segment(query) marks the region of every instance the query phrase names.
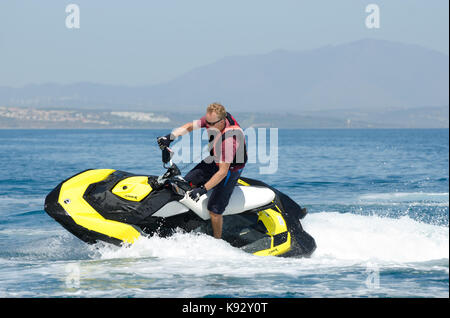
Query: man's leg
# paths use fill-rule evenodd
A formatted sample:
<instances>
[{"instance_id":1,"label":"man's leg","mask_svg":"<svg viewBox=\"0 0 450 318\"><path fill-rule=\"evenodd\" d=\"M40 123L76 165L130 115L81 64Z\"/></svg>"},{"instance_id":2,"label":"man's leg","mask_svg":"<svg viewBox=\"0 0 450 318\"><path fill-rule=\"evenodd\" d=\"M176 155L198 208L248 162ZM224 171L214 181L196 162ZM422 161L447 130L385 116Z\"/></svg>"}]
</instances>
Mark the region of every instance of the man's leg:
<instances>
[{"instance_id":1,"label":"man's leg","mask_svg":"<svg viewBox=\"0 0 450 318\"><path fill-rule=\"evenodd\" d=\"M204 162L206 161L201 161L200 163L195 166L192 170L188 172L184 178L187 182L191 184L192 187L195 187L200 186L207 182L218 169L215 164L208 164Z\"/></svg>"},{"instance_id":2,"label":"man's leg","mask_svg":"<svg viewBox=\"0 0 450 318\"><path fill-rule=\"evenodd\" d=\"M211 219L211 223L213 231L213 234L216 239L220 239L222 235L223 216L221 214L217 214L213 212L209 211Z\"/></svg>"},{"instance_id":3,"label":"man's leg","mask_svg":"<svg viewBox=\"0 0 450 318\"><path fill-rule=\"evenodd\" d=\"M210 214L211 219L211 223L213 230L213 234L215 238L220 239L222 235L223 216L222 215L228 203L238 179L241 175L242 169L234 172L229 171L227 175L213 190L209 198L207 207Z\"/></svg>"}]
</instances>

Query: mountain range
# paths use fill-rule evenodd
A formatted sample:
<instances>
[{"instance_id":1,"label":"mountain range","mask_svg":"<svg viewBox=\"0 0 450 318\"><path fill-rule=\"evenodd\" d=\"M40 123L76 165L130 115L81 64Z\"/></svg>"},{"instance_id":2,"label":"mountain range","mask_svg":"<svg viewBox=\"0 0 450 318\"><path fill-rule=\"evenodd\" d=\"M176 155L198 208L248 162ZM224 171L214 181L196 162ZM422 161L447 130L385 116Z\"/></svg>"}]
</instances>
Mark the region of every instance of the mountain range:
<instances>
[{"instance_id":1,"label":"mountain range","mask_svg":"<svg viewBox=\"0 0 450 318\"><path fill-rule=\"evenodd\" d=\"M0 106L47 108L71 108L95 110L107 109L114 110L191 112L202 112L209 103L216 101L223 103L232 112L252 112L306 114L310 115L352 113L377 114L388 112L399 112L407 116L409 110L441 109L448 117L449 93L449 57L445 54L416 45L373 39L364 39L353 42L303 51L277 50L266 54L225 57L213 63L195 68L170 81L160 84L135 87L84 82L69 84L32 84L17 88L0 86Z\"/></svg>"}]
</instances>

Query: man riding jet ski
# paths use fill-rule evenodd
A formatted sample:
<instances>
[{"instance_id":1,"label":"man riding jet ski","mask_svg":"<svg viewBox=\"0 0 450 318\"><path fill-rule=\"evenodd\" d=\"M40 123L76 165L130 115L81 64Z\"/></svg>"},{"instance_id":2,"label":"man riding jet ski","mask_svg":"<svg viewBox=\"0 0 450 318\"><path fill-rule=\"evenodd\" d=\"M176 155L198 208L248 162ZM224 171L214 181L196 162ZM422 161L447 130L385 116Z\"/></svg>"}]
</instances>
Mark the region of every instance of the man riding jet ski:
<instances>
[{"instance_id":1,"label":"man riding jet ski","mask_svg":"<svg viewBox=\"0 0 450 318\"><path fill-rule=\"evenodd\" d=\"M47 195L45 202L45 211L70 232L85 242L94 243L100 240L116 244L131 244L141 236L152 235L169 236L179 229L189 232L205 233L217 237L217 228L211 218L215 213L211 213L212 208L217 209L210 201L214 201L214 186L204 187L191 181L200 179L194 175L199 165L183 178L178 167L170 160L173 154L168 146L172 138L169 134L167 140L157 138L162 151L162 159L167 172L161 176L139 176L127 172L109 169L86 170L62 182ZM239 176L243 168L238 166L241 170L237 174L225 205L221 207L221 237L232 245L256 255L310 256L316 248L315 240L303 230L300 221L306 214L306 209L302 208L286 195L260 181ZM225 134L220 134L218 140L223 141ZM230 121L236 121L227 113Z\"/></svg>"},{"instance_id":2,"label":"man riding jet ski","mask_svg":"<svg viewBox=\"0 0 450 318\"><path fill-rule=\"evenodd\" d=\"M195 201L190 198L187 192L192 190L190 184L183 179L177 166L170 161L170 149L166 148L162 151L164 164L169 164L167 171L161 176L141 176L122 171L110 169L100 169L86 170L63 181L48 194L45 200L45 211L71 233L89 244L103 241L119 245L123 243L132 244L141 236L156 235L163 237L171 236L178 228L188 232L196 232L213 234L207 204L210 191ZM307 212L286 195L260 181L240 176L223 216L223 239L232 245L257 255L310 256L316 248L315 240L303 230L300 221Z\"/></svg>"},{"instance_id":3,"label":"man riding jet ski","mask_svg":"<svg viewBox=\"0 0 450 318\"><path fill-rule=\"evenodd\" d=\"M177 166L169 161L170 153L166 147L163 153L165 164L169 163L167 172L161 176L141 176L122 171L110 169L100 169L86 170L63 181L48 194L45 200L45 211L71 233L89 244L103 241L119 245L123 243L132 244L141 236L156 235L163 237L171 236L178 228L188 232L212 233L209 213L207 207L209 192L197 201L192 200L187 193L193 189L181 176ZM257 255L310 256L316 248L314 239L304 231L299 221L307 212L286 195L260 181L244 177L240 177L231 197L228 205L223 214L223 239L236 247Z\"/></svg>"},{"instance_id":4,"label":"man riding jet ski","mask_svg":"<svg viewBox=\"0 0 450 318\"><path fill-rule=\"evenodd\" d=\"M205 116L196 121L190 122L174 130L167 136L158 137L158 143L162 151L165 147L169 147L171 142L178 137L186 134L195 129L206 128L209 138L210 155L202 161L187 174L184 178L193 188L188 194L192 199L197 201L201 196L212 190L208 200L207 208L210 215L213 232L214 237L220 239L222 234L223 214L228 204L235 187L247 161L247 150L244 133L234 117L226 111L224 106L218 103L213 103L207 107Z\"/></svg>"}]
</instances>

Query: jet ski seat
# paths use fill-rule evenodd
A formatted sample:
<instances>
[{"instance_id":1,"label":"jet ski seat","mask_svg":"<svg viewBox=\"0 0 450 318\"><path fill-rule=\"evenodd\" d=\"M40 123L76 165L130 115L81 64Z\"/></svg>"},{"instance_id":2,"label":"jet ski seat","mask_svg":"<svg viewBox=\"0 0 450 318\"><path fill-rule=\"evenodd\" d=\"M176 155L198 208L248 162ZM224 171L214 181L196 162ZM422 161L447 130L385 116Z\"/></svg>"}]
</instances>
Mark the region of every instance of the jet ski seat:
<instances>
[{"instance_id":1,"label":"jet ski seat","mask_svg":"<svg viewBox=\"0 0 450 318\"><path fill-rule=\"evenodd\" d=\"M245 211L264 206L272 202L275 198L275 193L270 189L264 187L252 186L236 186L230 199L229 203L224 211L223 215L229 215L241 213ZM203 196L196 202L191 199L186 195L183 199L179 201L197 214L203 219L206 220L210 218L207 206L209 196L212 190L209 190L206 196Z\"/></svg>"}]
</instances>

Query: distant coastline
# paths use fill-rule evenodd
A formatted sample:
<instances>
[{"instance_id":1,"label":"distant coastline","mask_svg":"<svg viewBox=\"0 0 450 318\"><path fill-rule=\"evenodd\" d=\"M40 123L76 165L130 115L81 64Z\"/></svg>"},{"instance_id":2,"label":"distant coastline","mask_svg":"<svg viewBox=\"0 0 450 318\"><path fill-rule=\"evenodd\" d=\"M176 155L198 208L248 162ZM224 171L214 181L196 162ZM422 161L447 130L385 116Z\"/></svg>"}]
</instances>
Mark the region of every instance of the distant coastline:
<instances>
[{"instance_id":1,"label":"distant coastline","mask_svg":"<svg viewBox=\"0 0 450 318\"><path fill-rule=\"evenodd\" d=\"M447 105L442 107L429 107L410 109L389 109L368 111L340 110L310 112L289 113L237 112L231 111L238 120L242 127L261 127L323 129L355 129L367 128L371 129L390 128L449 128L449 109ZM176 112L117 110L98 110L55 108L10 107L0 106L0 129L163 129L169 129L181 125L190 120L198 119L203 114L199 112L188 112L184 113Z\"/></svg>"}]
</instances>

